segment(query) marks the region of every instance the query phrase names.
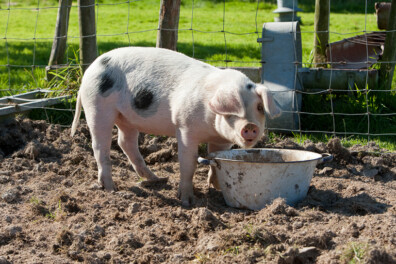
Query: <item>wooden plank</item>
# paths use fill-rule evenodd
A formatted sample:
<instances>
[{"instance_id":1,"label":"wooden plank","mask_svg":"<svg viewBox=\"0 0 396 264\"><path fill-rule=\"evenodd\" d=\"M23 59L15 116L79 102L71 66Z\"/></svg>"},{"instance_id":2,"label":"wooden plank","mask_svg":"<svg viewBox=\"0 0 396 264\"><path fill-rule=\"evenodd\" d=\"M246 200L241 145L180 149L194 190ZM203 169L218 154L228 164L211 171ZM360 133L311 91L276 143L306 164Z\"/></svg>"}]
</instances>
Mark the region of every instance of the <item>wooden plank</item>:
<instances>
[{"instance_id":1,"label":"wooden plank","mask_svg":"<svg viewBox=\"0 0 396 264\"><path fill-rule=\"evenodd\" d=\"M326 61L326 47L328 43L329 39L329 16L330 11L329 7L330 3L330 0L316 0L315 5L314 32L315 30L314 39L314 52L313 63L315 63L314 67L327 67Z\"/></svg>"},{"instance_id":2,"label":"wooden plank","mask_svg":"<svg viewBox=\"0 0 396 264\"><path fill-rule=\"evenodd\" d=\"M251 80L256 83L261 83L261 67L228 67L228 69L232 69L237 70L243 73ZM225 69L224 67L220 67L221 69Z\"/></svg>"},{"instance_id":3,"label":"wooden plank","mask_svg":"<svg viewBox=\"0 0 396 264\"><path fill-rule=\"evenodd\" d=\"M59 7L57 17L55 32L52 48L48 65L50 66L55 65L64 64L64 57L66 49L67 39L68 24L69 20L70 11L72 3L72 0L59 0Z\"/></svg>"},{"instance_id":4,"label":"wooden plank","mask_svg":"<svg viewBox=\"0 0 396 264\"><path fill-rule=\"evenodd\" d=\"M376 4L375 2L375 7L377 19L377 27L382 30L386 30L388 26L390 17L391 3L387 2L377 2Z\"/></svg>"},{"instance_id":5,"label":"wooden plank","mask_svg":"<svg viewBox=\"0 0 396 264\"><path fill-rule=\"evenodd\" d=\"M79 19L80 37L80 63L82 68L84 72L92 62L96 59L97 55L96 27L95 18L95 0L78 0Z\"/></svg>"},{"instance_id":6,"label":"wooden plank","mask_svg":"<svg viewBox=\"0 0 396 264\"><path fill-rule=\"evenodd\" d=\"M51 74L51 70L52 70L54 66L64 64L64 58L66 50L67 42L68 23L69 23L70 12L72 4L72 0L59 0L59 7L58 11L54 38L48 65L46 68L46 77L47 81L51 81L55 76L54 74Z\"/></svg>"},{"instance_id":7,"label":"wooden plank","mask_svg":"<svg viewBox=\"0 0 396 264\"><path fill-rule=\"evenodd\" d=\"M169 49L173 50L177 50L178 30L179 18L180 10L180 6L181 0L161 0L158 31L157 34L157 38L156 47Z\"/></svg>"}]
</instances>

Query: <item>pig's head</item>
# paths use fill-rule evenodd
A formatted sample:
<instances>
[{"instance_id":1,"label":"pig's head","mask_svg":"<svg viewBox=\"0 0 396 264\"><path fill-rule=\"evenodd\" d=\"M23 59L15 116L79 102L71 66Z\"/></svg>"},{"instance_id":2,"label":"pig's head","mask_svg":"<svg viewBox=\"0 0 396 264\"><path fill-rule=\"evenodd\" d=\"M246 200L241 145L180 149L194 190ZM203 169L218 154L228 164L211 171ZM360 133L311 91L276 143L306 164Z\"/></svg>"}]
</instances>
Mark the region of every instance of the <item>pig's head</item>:
<instances>
[{"instance_id":1,"label":"pig's head","mask_svg":"<svg viewBox=\"0 0 396 264\"><path fill-rule=\"evenodd\" d=\"M275 118L281 114L280 109L269 90L263 85L254 83L242 73L234 70L223 70L223 78L217 85L213 94L208 103L209 108L215 115L215 127L216 131L229 141L234 143L243 148L248 148L253 146L261 137L264 131L265 122L266 118Z\"/></svg>"}]
</instances>

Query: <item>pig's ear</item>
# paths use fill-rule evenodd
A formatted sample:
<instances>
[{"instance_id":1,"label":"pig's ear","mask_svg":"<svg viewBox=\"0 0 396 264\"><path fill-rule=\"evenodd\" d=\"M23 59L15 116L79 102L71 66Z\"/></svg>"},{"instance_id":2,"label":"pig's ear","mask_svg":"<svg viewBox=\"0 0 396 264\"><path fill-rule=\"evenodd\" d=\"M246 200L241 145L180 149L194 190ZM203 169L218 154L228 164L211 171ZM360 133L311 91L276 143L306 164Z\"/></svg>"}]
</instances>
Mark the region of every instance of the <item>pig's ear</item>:
<instances>
[{"instance_id":1,"label":"pig's ear","mask_svg":"<svg viewBox=\"0 0 396 264\"><path fill-rule=\"evenodd\" d=\"M281 109L277 102L273 96L273 95L268 89L268 88L263 85L256 85L256 90L258 94L262 99L264 105L264 109L266 113L270 119L273 119L281 115Z\"/></svg>"},{"instance_id":2,"label":"pig's ear","mask_svg":"<svg viewBox=\"0 0 396 264\"><path fill-rule=\"evenodd\" d=\"M227 92L219 90L215 93L215 94L210 100L208 104L211 111L217 114L224 115L230 115L243 116L244 114L243 105L242 107L241 101L238 95L239 94L234 94L228 91Z\"/></svg>"}]
</instances>

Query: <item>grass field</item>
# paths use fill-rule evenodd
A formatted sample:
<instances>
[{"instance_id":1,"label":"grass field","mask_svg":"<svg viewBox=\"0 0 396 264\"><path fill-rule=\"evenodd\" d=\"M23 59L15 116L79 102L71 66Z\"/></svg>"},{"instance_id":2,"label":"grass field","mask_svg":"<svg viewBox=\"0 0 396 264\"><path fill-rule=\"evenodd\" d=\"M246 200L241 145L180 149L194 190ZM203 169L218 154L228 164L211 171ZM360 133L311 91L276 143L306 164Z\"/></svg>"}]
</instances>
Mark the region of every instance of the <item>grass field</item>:
<instances>
[{"instance_id":1,"label":"grass field","mask_svg":"<svg viewBox=\"0 0 396 264\"><path fill-rule=\"evenodd\" d=\"M179 27L178 51L217 66L260 66L261 48L257 40L261 35L263 23L274 21L275 14L271 12L276 9L276 1L257 1L182 0ZM9 1L2 0L0 4L0 84L0 95L7 95L32 89L59 86L59 83L49 83L45 81L45 67L48 63L55 27L58 1L53 0L33 1L14 0L8 8ZM97 17L97 38L99 55L116 47L129 46L155 46L158 23L159 0L122 1L116 0L97 1L96 13ZM346 1L332 0L331 5L330 28L330 43L368 31L378 31L374 12L374 1L367 1L367 6L361 1ZM344 113L367 112L367 108L372 113L395 113L394 94L384 96L372 93L369 97L362 93L353 97L333 98L336 102L334 111ZM337 132L349 131L377 133L396 132L396 121L394 116L379 117L371 116L369 127L367 116L341 117L335 119ZM301 29L304 67L310 67L314 35L314 0L300 0L299 5L305 12L298 13L302 21ZM74 3L70 15L67 56L69 65L78 63L78 45L79 41L78 14L76 3ZM331 131L333 130L333 120L331 116L318 117L312 116L302 119L304 128ZM306 112L314 112L318 109L322 112L328 111L330 106L330 96L304 98ZM78 88L79 79L67 77L58 88L73 92ZM392 85L396 89L396 77ZM382 137L387 142L392 139ZM313 135L312 139L319 138Z\"/></svg>"},{"instance_id":2,"label":"grass field","mask_svg":"<svg viewBox=\"0 0 396 264\"><path fill-rule=\"evenodd\" d=\"M260 46L257 40L261 33L263 23L274 21L275 14L271 12L277 7L270 1L256 3L252 1L221 1L188 1L182 3L180 18L178 50L190 56L207 61L217 66L258 66L261 59ZM19 90L23 82L26 89L35 88L39 84L24 70L31 71L32 67L39 71L47 65L50 53L55 26L57 9L57 1L50 1L30 1L14 1L9 10L6 8L8 1L2 1L0 12L0 33L2 37L0 45L0 60L1 70L0 81L1 89ZM101 1L97 8L97 18L98 50L100 54L116 47L127 46L155 46L158 23L159 0L145 0L143 1L132 1L129 5L120 1ZM331 13L330 28L331 32L330 41L336 41L360 33L365 30L369 31L376 30L376 19L372 11L366 16L361 13L338 13ZM314 13L310 4L302 4L309 12L299 13L303 23L301 27L302 34L303 62L308 66L312 59ZM71 11L68 36L69 49L68 54L70 58L74 60L74 51L78 50L79 35L78 22L78 11L75 3ZM34 74L38 79L43 76L35 70ZM14 66L9 71L6 65Z\"/></svg>"}]
</instances>

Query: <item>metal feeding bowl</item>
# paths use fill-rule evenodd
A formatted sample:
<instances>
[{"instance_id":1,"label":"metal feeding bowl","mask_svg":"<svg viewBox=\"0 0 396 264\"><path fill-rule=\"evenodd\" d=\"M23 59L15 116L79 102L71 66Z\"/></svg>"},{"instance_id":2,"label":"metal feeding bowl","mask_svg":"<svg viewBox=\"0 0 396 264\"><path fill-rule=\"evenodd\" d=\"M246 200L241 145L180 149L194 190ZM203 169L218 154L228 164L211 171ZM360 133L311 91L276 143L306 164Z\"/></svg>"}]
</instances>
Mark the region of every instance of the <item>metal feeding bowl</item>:
<instances>
[{"instance_id":1,"label":"metal feeding bowl","mask_svg":"<svg viewBox=\"0 0 396 264\"><path fill-rule=\"evenodd\" d=\"M316 166L319 163L331 161L333 157L329 154L320 154L312 152L300 150L280 149L233 149L233 150L213 152L209 154L207 159L199 158L197 161L203 164L211 165L215 169L219 185L227 205L232 207L255 210L260 210L277 198L280 197L285 199L287 204L293 205L305 198Z\"/></svg>"}]
</instances>

